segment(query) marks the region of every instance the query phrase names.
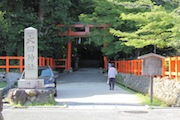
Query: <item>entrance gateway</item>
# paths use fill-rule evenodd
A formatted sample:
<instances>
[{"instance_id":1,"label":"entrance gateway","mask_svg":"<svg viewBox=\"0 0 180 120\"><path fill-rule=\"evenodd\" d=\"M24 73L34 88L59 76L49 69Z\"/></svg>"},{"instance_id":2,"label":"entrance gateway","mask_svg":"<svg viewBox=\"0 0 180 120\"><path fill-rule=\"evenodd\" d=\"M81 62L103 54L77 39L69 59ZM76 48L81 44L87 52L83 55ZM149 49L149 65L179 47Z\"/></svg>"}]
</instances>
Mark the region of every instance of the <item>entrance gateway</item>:
<instances>
[{"instance_id":1,"label":"entrance gateway","mask_svg":"<svg viewBox=\"0 0 180 120\"><path fill-rule=\"evenodd\" d=\"M94 27L99 28L105 29L108 25L91 25L77 24L73 24L75 25L71 25L69 28L69 30L63 33L58 34L61 36L66 36L77 37L81 38L79 37L85 37L90 34L90 29ZM72 53L72 41L69 40L67 46L67 55L66 62L67 60L66 67L65 69L68 71L72 70L71 69ZM107 57L105 56L103 56L104 68L106 71L108 68L107 61ZM66 25L63 25L59 24L58 27L63 27ZM72 28L77 29L76 31L73 31ZM79 29L80 31L77 30Z\"/></svg>"}]
</instances>

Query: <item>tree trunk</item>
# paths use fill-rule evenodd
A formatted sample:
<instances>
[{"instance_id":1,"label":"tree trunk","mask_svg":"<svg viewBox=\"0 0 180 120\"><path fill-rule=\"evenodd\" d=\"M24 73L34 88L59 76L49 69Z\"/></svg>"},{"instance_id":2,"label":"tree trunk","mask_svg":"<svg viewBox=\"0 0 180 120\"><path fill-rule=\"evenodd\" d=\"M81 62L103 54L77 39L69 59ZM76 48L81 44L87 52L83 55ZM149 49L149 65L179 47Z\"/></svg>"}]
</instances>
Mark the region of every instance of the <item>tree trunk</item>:
<instances>
[{"instance_id":1,"label":"tree trunk","mask_svg":"<svg viewBox=\"0 0 180 120\"><path fill-rule=\"evenodd\" d=\"M39 8L38 15L38 19L42 24L44 20L44 0L39 0Z\"/></svg>"},{"instance_id":2,"label":"tree trunk","mask_svg":"<svg viewBox=\"0 0 180 120\"><path fill-rule=\"evenodd\" d=\"M156 53L156 50L157 48L155 44L154 47L153 53L157 54Z\"/></svg>"}]
</instances>

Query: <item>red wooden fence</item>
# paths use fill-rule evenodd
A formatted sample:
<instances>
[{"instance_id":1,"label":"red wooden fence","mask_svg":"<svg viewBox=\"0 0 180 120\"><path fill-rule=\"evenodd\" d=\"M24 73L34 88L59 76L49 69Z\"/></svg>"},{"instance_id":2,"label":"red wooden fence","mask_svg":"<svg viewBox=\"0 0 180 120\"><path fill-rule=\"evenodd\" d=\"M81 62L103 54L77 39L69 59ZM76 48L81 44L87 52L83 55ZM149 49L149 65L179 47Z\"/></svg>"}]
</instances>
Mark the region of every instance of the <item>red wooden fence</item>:
<instances>
[{"instance_id":1,"label":"red wooden fence","mask_svg":"<svg viewBox=\"0 0 180 120\"><path fill-rule=\"evenodd\" d=\"M162 60L162 77L168 76L171 80L172 79L180 80L180 57L171 57L163 59ZM118 72L132 74L137 75L141 75L142 69L142 60L119 60L114 62Z\"/></svg>"},{"instance_id":2,"label":"red wooden fence","mask_svg":"<svg viewBox=\"0 0 180 120\"><path fill-rule=\"evenodd\" d=\"M20 56L19 57L5 56L0 56L0 69L5 69L6 72L9 72L11 68L12 69L19 69L20 72L22 72L24 68L24 57ZM44 66L48 65L52 67L50 68L62 68L66 69L67 67L67 63L66 59L56 59L41 57L39 57L38 60L38 65L40 66Z\"/></svg>"},{"instance_id":3,"label":"red wooden fence","mask_svg":"<svg viewBox=\"0 0 180 120\"><path fill-rule=\"evenodd\" d=\"M170 76L168 77L172 79L175 78L176 80L180 80L180 57L176 56L178 57L172 57L166 58L162 60L163 66L162 70L163 72L163 76Z\"/></svg>"},{"instance_id":4,"label":"red wooden fence","mask_svg":"<svg viewBox=\"0 0 180 120\"><path fill-rule=\"evenodd\" d=\"M142 60L118 60L120 61L115 61L115 66L118 72L125 73L127 73L137 75L141 75L142 69Z\"/></svg>"},{"instance_id":5,"label":"red wooden fence","mask_svg":"<svg viewBox=\"0 0 180 120\"><path fill-rule=\"evenodd\" d=\"M175 78L176 80L180 80L180 57L171 57L163 59L162 60L162 76L170 76L168 77L172 79ZM142 60L120 60L118 61L114 61L115 65L116 69L117 67L118 72L132 74L137 75L141 75L142 69ZM11 68L12 69L19 69L20 72L22 72L24 68L24 57L20 56L19 57L7 56L0 56L0 69L5 69L6 72L9 72ZM55 59L51 58L39 57L38 60L39 66L41 66L50 65L53 69L56 68L60 68L67 69L67 60L65 59Z\"/></svg>"}]
</instances>

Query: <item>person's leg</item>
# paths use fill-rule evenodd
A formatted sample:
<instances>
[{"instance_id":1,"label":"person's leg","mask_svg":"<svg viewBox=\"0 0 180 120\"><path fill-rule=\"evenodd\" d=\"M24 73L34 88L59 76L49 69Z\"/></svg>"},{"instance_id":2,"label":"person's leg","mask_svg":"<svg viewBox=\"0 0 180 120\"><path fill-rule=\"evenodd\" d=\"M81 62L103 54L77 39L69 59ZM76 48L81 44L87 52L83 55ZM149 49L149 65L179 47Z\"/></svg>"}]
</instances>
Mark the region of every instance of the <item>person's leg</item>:
<instances>
[{"instance_id":1,"label":"person's leg","mask_svg":"<svg viewBox=\"0 0 180 120\"><path fill-rule=\"evenodd\" d=\"M111 79L109 77L109 90L111 90Z\"/></svg>"},{"instance_id":2,"label":"person's leg","mask_svg":"<svg viewBox=\"0 0 180 120\"><path fill-rule=\"evenodd\" d=\"M111 89L111 81L109 77L109 89Z\"/></svg>"},{"instance_id":3,"label":"person's leg","mask_svg":"<svg viewBox=\"0 0 180 120\"><path fill-rule=\"evenodd\" d=\"M109 78L109 82L110 90L112 90L112 86L113 88L112 84L113 85L112 81L113 83L112 79L114 78Z\"/></svg>"},{"instance_id":4,"label":"person's leg","mask_svg":"<svg viewBox=\"0 0 180 120\"><path fill-rule=\"evenodd\" d=\"M115 80L115 78L112 78L111 81L112 81L112 85L111 90L114 90Z\"/></svg>"}]
</instances>

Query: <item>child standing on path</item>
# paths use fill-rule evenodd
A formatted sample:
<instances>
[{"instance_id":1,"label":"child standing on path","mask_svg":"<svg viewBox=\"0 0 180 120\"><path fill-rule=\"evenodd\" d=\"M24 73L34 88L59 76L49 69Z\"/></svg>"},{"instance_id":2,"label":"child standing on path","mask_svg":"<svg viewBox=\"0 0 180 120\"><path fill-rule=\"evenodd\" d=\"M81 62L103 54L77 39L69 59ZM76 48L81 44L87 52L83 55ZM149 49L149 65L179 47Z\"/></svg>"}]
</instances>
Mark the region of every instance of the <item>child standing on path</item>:
<instances>
[{"instance_id":1,"label":"child standing on path","mask_svg":"<svg viewBox=\"0 0 180 120\"><path fill-rule=\"evenodd\" d=\"M117 72L116 68L115 68L113 63L112 63L110 68L108 70L108 76L109 82L110 90L114 90L115 80L117 73Z\"/></svg>"}]
</instances>

